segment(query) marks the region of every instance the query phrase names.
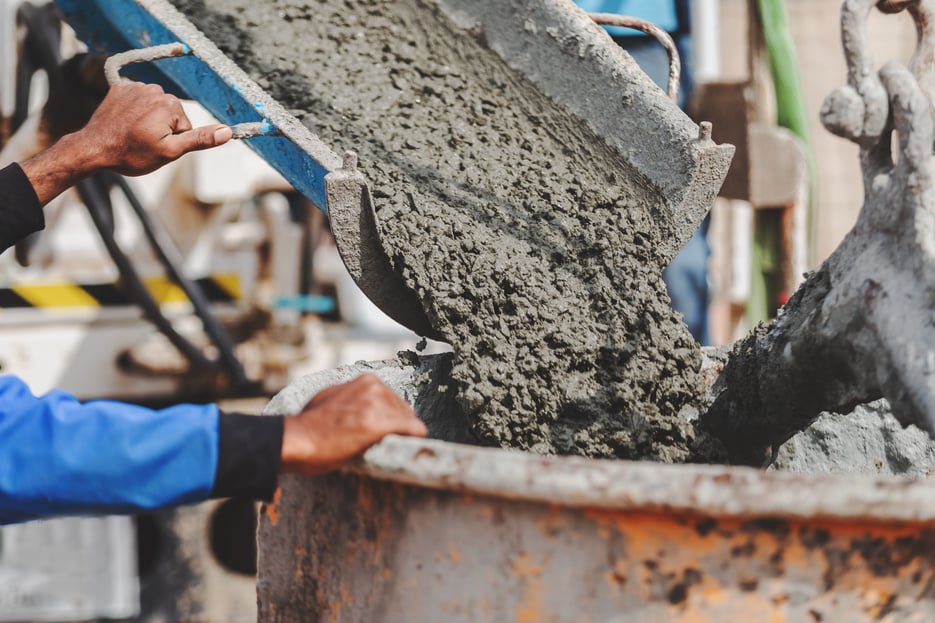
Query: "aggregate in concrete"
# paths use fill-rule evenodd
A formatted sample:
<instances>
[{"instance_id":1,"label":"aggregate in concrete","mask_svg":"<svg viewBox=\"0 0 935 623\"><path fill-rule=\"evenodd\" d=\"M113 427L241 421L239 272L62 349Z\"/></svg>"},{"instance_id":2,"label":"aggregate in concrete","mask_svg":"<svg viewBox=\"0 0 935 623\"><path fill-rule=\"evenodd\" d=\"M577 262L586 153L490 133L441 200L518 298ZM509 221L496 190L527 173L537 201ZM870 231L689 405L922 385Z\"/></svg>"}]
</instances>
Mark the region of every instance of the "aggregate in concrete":
<instances>
[{"instance_id":1,"label":"aggregate in concrete","mask_svg":"<svg viewBox=\"0 0 935 623\"><path fill-rule=\"evenodd\" d=\"M372 188L385 247L396 268L421 299L432 324L454 349L451 383L478 442L545 453L677 461L692 460L698 443L693 423L703 391L698 347L670 306L661 278L666 233L660 220L662 197L581 121L550 101L469 33L457 28L425 0L281 0L259 3L246 0L174 0L178 7L240 66L335 150L355 149Z\"/></svg>"}]
</instances>

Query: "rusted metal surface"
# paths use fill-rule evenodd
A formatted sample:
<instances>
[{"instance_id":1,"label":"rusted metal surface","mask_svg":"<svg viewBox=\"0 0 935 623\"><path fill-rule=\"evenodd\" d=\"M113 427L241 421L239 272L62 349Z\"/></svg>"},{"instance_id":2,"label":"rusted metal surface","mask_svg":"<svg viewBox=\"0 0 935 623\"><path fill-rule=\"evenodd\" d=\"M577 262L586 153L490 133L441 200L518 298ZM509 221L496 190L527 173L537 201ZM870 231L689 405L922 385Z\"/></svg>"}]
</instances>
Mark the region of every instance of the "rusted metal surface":
<instances>
[{"instance_id":1,"label":"rusted metal surface","mask_svg":"<svg viewBox=\"0 0 935 623\"><path fill-rule=\"evenodd\" d=\"M285 477L275 502L261 511L259 538L259 622L287 623L306 621L393 623L414 621L607 623L765 621L931 621L935 615L935 485L927 480L787 474L734 467L670 465L551 457L430 440L390 437L367 452L350 471L321 478ZM364 364L311 376L283 391L266 411L293 412L322 387L366 371L375 373L417 405L428 404L435 418L444 405L420 400L437 395L443 378L421 383L430 368L445 365L443 357L428 365ZM458 434L430 422L432 434Z\"/></svg>"},{"instance_id":2,"label":"rusted metal surface","mask_svg":"<svg viewBox=\"0 0 935 623\"><path fill-rule=\"evenodd\" d=\"M588 508L480 494L453 486L441 490L382 480L361 474L342 474L312 481L289 479L278 504L261 518L260 621L402 622L407 621L578 622L723 621L930 621L935 614L935 526L931 523L881 523L858 519L745 517L743 513L711 514L682 511L655 512L634 508Z\"/></svg>"},{"instance_id":3,"label":"rusted metal surface","mask_svg":"<svg viewBox=\"0 0 935 623\"><path fill-rule=\"evenodd\" d=\"M628 28L638 30L656 39L665 49L670 63L667 88L667 93L670 99L677 103L679 95L681 75L681 60L676 44L669 34L657 25L649 21L634 17L615 14L601 13L588 13L589 17L596 23L602 25Z\"/></svg>"}]
</instances>

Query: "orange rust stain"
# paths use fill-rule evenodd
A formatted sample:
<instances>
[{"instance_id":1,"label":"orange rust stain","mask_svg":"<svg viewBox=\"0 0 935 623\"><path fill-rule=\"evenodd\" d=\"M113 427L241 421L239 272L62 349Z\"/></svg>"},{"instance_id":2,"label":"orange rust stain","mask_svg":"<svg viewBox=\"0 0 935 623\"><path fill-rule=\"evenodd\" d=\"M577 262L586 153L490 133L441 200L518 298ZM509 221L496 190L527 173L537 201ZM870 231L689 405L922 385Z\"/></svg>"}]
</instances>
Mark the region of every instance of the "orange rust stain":
<instances>
[{"instance_id":1,"label":"orange rust stain","mask_svg":"<svg viewBox=\"0 0 935 623\"><path fill-rule=\"evenodd\" d=\"M512 574L523 582L524 586L522 599L515 612L515 623L537 623L544 620L542 602L542 588L540 578L543 568L529 552L523 552L515 558L512 567Z\"/></svg>"},{"instance_id":2,"label":"orange rust stain","mask_svg":"<svg viewBox=\"0 0 935 623\"><path fill-rule=\"evenodd\" d=\"M567 533L568 526L566 521L566 517L562 512L562 507L554 505L550 505L548 513L543 516L536 519L535 524L540 533L547 539L552 540L558 533Z\"/></svg>"},{"instance_id":3,"label":"orange rust stain","mask_svg":"<svg viewBox=\"0 0 935 623\"><path fill-rule=\"evenodd\" d=\"M610 538L615 534L625 535L631 545L644 545L648 548L658 549L659 544L664 544L670 549L677 551L713 551L717 546L716 539L704 539L695 532L694 528L684 524L690 520L680 515L669 515L654 513L637 513L599 509L589 509L583 514L596 523L595 529L602 538Z\"/></svg>"},{"instance_id":4,"label":"orange rust stain","mask_svg":"<svg viewBox=\"0 0 935 623\"><path fill-rule=\"evenodd\" d=\"M298 545L295 549L295 553L300 556L304 554L305 553L305 549L302 545Z\"/></svg>"},{"instance_id":5,"label":"orange rust stain","mask_svg":"<svg viewBox=\"0 0 935 623\"><path fill-rule=\"evenodd\" d=\"M541 615L541 609L537 598L531 598L525 597L523 603L517 608L515 620L515 623L539 623L544 619Z\"/></svg>"},{"instance_id":6,"label":"orange rust stain","mask_svg":"<svg viewBox=\"0 0 935 623\"><path fill-rule=\"evenodd\" d=\"M703 602L709 605L721 606L726 604L729 599L729 595L720 584L711 582L704 582L701 587L696 587L692 592L692 596L698 598Z\"/></svg>"},{"instance_id":7,"label":"orange rust stain","mask_svg":"<svg viewBox=\"0 0 935 623\"><path fill-rule=\"evenodd\" d=\"M466 492L463 494L463 498L466 505L473 505L474 501L474 497L473 493L469 492Z\"/></svg>"},{"instance_id":8,"label":"orange rust stain","mask_svg":"<svg viewBox=\"0 0 935 623\"><path fill-rule=\"evenodd\" d=\"M279 519L279 514L277 509L277 505L281 499L282 493L282 489L278 486L274 493L272 502L268 504L264 504L262 507L262 511L269 519L271 526L277 526Z\"/></svg>"},{"instance_id":9,"label":"orange rust stain","mask_svg":"<svg viewBox=\"0 0 935 623\"><path fill-rule=\"evenodd\" d=\"M393 572L391 568L389 567L385 567L383 572L384 578L387 582L391 580L393 576Z\"/></svg>"},{"instance_id":10,"label":"orange rust stain","mask_svg":"<svg viewBox=\"0 0 935 623\"><path fill-rule=\"evenodd\" d=\"M365 514L370 514L373 508L373 497L371 489L368 487L361 487L358 492L358 496L357 503L360 510Z\"/></svg>"},{"instance_id":11,"label":"orange rust stain","mask_svg":"<svg viewBox=\"0 0 935 623\"><path fill-rule=\"evenodd\" d=\"M453 564L458 564L461 559L461 554L455 545L452 544L449 549L449 556Z\"/></svg>"},{"instance_id":12,"label":"orange rust stain","mask_svg":"<svg viewBox=\"0 0 935 623\"><path fill-rule=\"evenodd\" d=\"M769 603L764 597L749 593L740 593L724 586L717 581L706 578L701 584L693 588L684 609L670 611L666 620L675 623L718 623L740 621L771 623L797 623L798 619L790 618L785 606Z\"/></svg>"},{"instance_id":13,"label":"orange rust stain","mask_svg":"<svg viewBox=\"0 0 935 623\"><path fill-rule=\"evenodd\" d=\"M524 585L522 598L515 612L514 623L539 623L545 619L542 601L542 587L540 578L543 568L529 552L523 552L516 557L513 563L512 572Z\"/></svg>"},{"instance_id":14,"label":"orange rust stain","mask_svg":"<svg viewBox=\"0 0 935 623\"><path fill-rule=\"evenodd\" d=\"M481 507L479 512L480 512L481 517L485 517L485 518L489 517L493 515L493 511L491 507L486 505Z\"/></svg>"},{"instance_id":15,"label":"orange rust stain","mask_svg":"<svg viewBox=\"0 0 935 623\"><path fill-rule=\"evenodd\" d=\"M861 602L866 612L876 620L880 620L885 613L884 609L891 605L890 602L892 595L884 591L870 589L866 591L862 597Z\"/></svg>"},{"instance_id":16,"label":"orange rust stain","mask_svg":"<svg viewBox=\"0 0 935 623\"><path fill-rule=\"evenodd\" d=\"M864 522L846 524L830 519L818 519L805 521L789 519L787 537L768 531L759 531L749 520L716 518L714 528L703 532L695 528L704 517L689 514L627 513L588 508L583 514L596 523L594 531L601 536L620 535L626 539L628 555L633 560L664 560L668 567L692 566L705 567L713 560L729 560L725 556L734 550L749 548L749 553L730 556L739 568L760 563L769 557L775 557L777 567L786 577L811 578L820 576L828 566L820 549L808 549L800 538L801 531L827 530L836 542L846 546L852 540L865 539L871 536L891 541L903 536L912 536L918 533L919 526L879 524ZM843 589L873 586L884 591L888 587L878 578L868 577L862 565L839 572L835 585ZM899 570L899 576L910 577L915 567L915 563Z\"/></svg>"},{"instance_id":17,"label":"orange rust stain","mask_svg":"<svg viewBox=\"0 0 935 623\"><path fill-rule=\"evenodd\" d=\"M695 609L689 608L688 610L683 612L678 615L676 620L680 623L719 623L720 621L719 615L713 614L709 611L704 611L700 609Z\"/></svg>"},{"instance_id":18,"label":"orange rust stain","mask_svg":"<svg viewBox=\"0 0 935 623\"><path fill-rule=\"evenodd\" d=\"M629 565L627 561L623 559L617 559L614 564L611 571L607 575L608 580L612 587L621 589L625 588L628 581L628 577Z\"/></svg>"},{"instance_id":19,"label":"orange rust stain","mask_svg":"<svg viewBox=\"0 0 935 623\"><path fill-rule=\"evenodd\" d=\"M485 597L480 600L479 605L480 609L483 614L483 619L484 623L493 623L493 616L491 610L491 604L489 600Z\"/></svg>"},{"instance_id":20,"label":"orange rust stain","mask_svg":"<svg viewBox=\"0 0 935 623\"><path fill-rule=\"evenodd\" d=\"M417 459L425 457L429 458L433 458L437 457L437 453L433 450L429 448L420 448L412 458Z\"/></svg>"},{"instance_id":21,"label":"orange rust stain","mask_svg":"<svg viewBox=\"0 0 935 623\"><path fill-rule=\"evenodd\" d=\"M534 561L533 556L527 552L522 552L514 561L512 571L514 576L521 578L531 578L538 577L542 572L542 566Z\"/></svg>"},{"instance_id":22,"label":"orange rust stain","mask_svg":"<svg viewBox=\"0 0 935 623\"><path fill-rule=\"evenodd\" d=\"M345 604L349 605L353 603L353 598L347 590L342 588L340 592L340 599L336 601L328 601L324 603L324 606L329 615L328 618L329 623L339 623L345 619L341 616L343 607Z\"/></svg>"}]
</instances>

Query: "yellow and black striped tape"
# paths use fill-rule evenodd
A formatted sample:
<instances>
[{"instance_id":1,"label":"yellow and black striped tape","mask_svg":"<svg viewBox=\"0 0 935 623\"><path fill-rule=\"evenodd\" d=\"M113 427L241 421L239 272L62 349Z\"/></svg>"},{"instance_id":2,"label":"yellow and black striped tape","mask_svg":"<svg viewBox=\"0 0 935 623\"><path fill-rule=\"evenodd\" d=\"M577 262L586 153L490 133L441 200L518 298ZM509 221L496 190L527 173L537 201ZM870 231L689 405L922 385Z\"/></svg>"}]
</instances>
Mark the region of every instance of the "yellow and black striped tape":
<instances>
[{"instance_id":1,"label":"yellow and black striped tape","mask_svg":"<svg viewBox=\"0 0 935 623\"><path fill-rule=\"evenodd\" d=\"M89 308L125 306L134 304L118 283L83 284L56 282L29 282L0 289L0 309L31 308ZM239 301L242 296L239 277L235 274L220 274L196 280L209 301L218 303ZM181 289L165 277L144 279L145 285L157 303L162 305L189 301Z\"/></svg>"}]
</instances>

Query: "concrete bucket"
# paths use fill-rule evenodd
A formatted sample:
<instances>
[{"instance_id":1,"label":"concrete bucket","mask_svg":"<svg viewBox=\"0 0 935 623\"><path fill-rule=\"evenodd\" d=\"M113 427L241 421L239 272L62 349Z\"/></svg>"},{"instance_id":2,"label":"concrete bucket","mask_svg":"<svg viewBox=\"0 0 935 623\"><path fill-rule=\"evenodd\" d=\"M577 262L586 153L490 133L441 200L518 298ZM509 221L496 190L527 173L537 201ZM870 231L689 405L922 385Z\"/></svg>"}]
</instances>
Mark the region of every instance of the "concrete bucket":
<instances>
[{"instance_id":1,"label":"concrete bucket","mask_svg":"<svg viewBox=\"0 0 935 623\"><path fill-rule=\"evenodd\" d=\"M744 468L559 458L452 443L467 438L464 420L443 386L451 360L445 354L408 363L398 361L350 366L312 375L284 390L268 406L267 413L296 413L315 392L364 372L373 372L413 403L430 430L430 441L391 437L371 449L352 471L315 479L285 477L276 503L264 508L259 529L259 620L263 623L449 621L625 623L728 621L930 621L935 614L935 509L935 486L930 481L781 473Z\"/></svg>"}]
</instances>

